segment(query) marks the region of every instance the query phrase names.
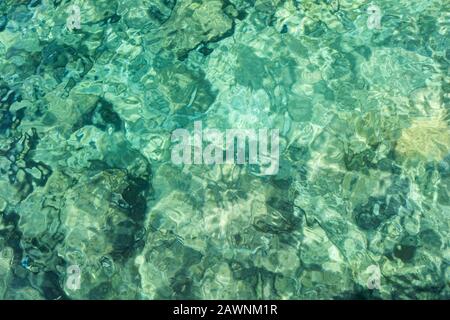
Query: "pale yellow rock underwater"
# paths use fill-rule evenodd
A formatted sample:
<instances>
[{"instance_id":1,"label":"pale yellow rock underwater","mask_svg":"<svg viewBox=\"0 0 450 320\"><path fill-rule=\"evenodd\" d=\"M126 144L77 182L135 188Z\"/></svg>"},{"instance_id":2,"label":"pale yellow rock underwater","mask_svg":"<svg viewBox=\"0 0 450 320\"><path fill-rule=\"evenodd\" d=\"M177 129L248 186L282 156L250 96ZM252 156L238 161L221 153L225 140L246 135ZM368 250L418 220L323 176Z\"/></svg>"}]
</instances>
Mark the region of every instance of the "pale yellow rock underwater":
<instances>
[{"instance_id":1,"label":"pale yellow rock underwater","mask_svg":"<svg viewBox=\"0 0 450 320\"><path fill-rule=\"evenodd\" d=\"M397 154L403 157L410 158L415 158L432 161L441 161L450 151L450 129L446 121L439 117L434 117L432 118L419 118L412 121L411 126L403 130L400 138L396 147Z\"/></svg>"}]
</instances>

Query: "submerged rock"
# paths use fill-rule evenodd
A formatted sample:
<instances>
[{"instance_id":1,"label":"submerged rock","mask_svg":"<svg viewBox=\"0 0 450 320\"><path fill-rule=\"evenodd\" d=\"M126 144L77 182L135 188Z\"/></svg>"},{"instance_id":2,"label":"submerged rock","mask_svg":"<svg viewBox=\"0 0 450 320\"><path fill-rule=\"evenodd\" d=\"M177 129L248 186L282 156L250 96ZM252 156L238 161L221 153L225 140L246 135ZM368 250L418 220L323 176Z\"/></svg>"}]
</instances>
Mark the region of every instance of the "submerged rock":
<instances>
[{"instance_id":1,"label":"submerged rock","mask_svg":"<svg viewBox=\"0 0 450 320\"><path fill-rule=\"evenodd\" d=\"M441 161L446 155L450 153L450 128L445 120L438 118L424 118L413 120L410 127L403 129L400 137L397 142L396 151L399 156L411 159L416 158L428 161Z\"/></svg>"}]
</instances>

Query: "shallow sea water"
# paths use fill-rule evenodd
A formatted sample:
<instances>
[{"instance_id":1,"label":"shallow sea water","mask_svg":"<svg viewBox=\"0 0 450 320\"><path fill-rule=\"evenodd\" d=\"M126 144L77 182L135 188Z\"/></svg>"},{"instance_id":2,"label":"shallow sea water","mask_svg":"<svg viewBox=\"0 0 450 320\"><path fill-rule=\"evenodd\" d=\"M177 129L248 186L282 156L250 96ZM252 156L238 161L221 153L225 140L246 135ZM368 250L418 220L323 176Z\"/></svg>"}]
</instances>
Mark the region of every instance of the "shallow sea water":
<instances>
[{"instance_id":1,"label":"shallow sea water","mask_svg":"<svg viewBox=\"0 0 450 320\"><path fill-rule=\"evenodd\" d=\"M0 299L450 299L450 229L449 4L442 0L395 1L331 0L0 0ZM229 129L278 129L280 133L279 172L275 175L261 175L258 165L236 164L214 165L175 165L171 159L171 133L178 128L193 130L195 121L201 121L204 128Z\"/></svg>"}]
</instances>

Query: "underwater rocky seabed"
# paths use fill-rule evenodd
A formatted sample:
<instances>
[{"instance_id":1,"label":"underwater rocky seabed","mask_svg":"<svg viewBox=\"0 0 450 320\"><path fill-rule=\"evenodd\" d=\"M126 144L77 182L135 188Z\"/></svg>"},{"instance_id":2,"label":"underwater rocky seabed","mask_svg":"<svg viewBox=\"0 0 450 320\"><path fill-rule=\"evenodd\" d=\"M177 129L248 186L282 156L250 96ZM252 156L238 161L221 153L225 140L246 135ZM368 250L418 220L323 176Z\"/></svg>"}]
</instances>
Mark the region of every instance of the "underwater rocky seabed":
<instances>
[{"instance_id":1,"label":"underwater rocky seabed","mask_svg":"<svg viewBox=\"0 0 450 320\"><path fill-rule=\"evenodd\" d=\"M0 2L0 293L1 299L450 299L450 225L449 32L450 22L449 3L443 0L379 0L374 3L382 10L381 29L368 28L366 11L371 2L360 0L90 0L5 0ZM258 167L242 165L172 165L170 134L175 128L193 128L194 120L202 120L204 128L278 128L280 132L280 172L274 176L258 176ZM68 30L66 23L72 3L80 6L81 30ZM78 265L82 273L79 290L67 288L68 267ZM381 270L380 286L367 286L374 268Z\"/></svg>"}]
</instances>

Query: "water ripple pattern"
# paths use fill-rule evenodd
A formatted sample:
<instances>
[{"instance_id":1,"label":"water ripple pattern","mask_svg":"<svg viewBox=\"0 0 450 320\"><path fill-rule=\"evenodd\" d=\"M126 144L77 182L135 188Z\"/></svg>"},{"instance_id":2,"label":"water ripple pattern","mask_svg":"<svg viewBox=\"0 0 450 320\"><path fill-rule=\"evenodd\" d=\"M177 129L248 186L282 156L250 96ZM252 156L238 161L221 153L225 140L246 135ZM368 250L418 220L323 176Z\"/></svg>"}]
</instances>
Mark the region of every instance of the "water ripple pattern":
<instances>
[{"instance_id":1,"label":"water ripple pattern","mask_svg":"<svg viewBox=\"0 0 450 320\"><path fill-rule=\"evenodd\" d=\"M0 299L450 299L450 205L449 2L439 0L125 0L0 0ZM171 160L171 133L178 128L193 130L195 121L201 121L204 129L279 129L279 172L275 175L261 175L257 164L175 165Z\"/></svg>"}]
</instances>

